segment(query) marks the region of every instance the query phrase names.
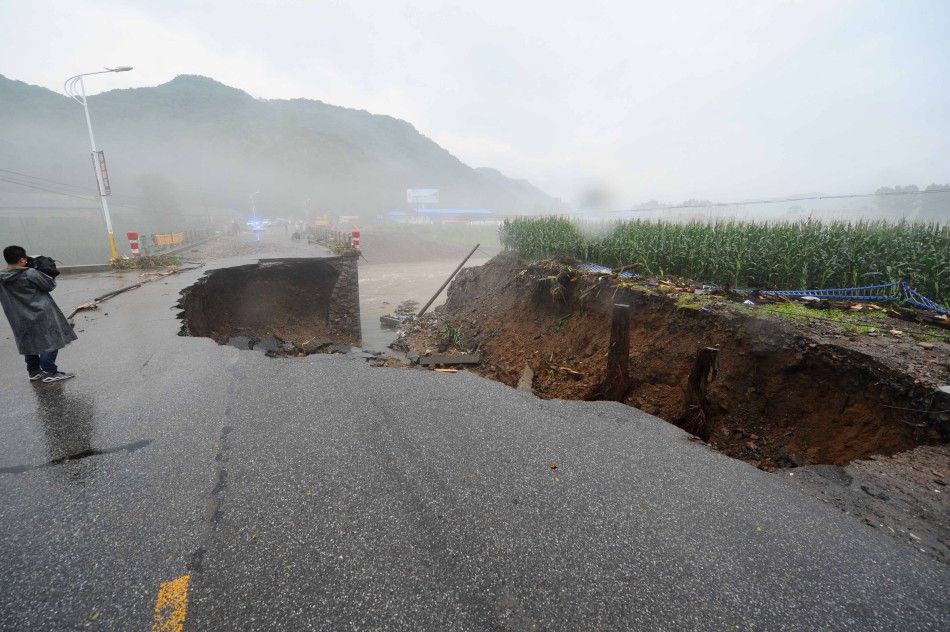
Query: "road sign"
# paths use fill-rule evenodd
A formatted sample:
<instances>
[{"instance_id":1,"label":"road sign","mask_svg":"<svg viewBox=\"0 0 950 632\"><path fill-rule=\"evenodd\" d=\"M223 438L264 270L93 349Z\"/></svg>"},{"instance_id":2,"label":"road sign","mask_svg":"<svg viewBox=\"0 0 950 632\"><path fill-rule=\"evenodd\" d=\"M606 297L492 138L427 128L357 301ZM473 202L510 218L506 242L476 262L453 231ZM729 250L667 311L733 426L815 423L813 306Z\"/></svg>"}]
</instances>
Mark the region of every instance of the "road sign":
<instances>
[{"instance_id":1,"label":"road sign","mask_svg":"<svg viewBox=\"0 0 950 632\"><path fill-rule=\"evenodd\" d=\"M435 204L439 202L439 189L433 188L423 188L419 189L407 189L407 202L411 204Z\"/></svg>"}]
</instances>

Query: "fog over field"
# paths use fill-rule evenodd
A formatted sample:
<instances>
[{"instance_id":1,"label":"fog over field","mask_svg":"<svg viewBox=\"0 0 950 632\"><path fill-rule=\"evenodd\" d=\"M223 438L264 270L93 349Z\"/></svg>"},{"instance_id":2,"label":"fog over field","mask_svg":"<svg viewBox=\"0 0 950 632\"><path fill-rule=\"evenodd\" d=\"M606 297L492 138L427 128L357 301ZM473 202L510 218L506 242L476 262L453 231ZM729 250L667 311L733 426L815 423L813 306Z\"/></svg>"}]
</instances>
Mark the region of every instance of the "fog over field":
<instances>
[{"instance_id":1,"label":"fog over field","mask_svg":"<svg viewBox=\"0 0 950 632\"><path fill-rule=\"evenodd\" d=\"M950 87L949 6L944 3L710 3L554 3L539 7L506 3L379 3L373 7L298 3L75 2L68 5L42 1L4 3L0 14L0 234L39 247L93 239L101 249L101 221L82 108L63 94L63 81L71 75L126 63L133 71L87 77L86 86L97 141L108 161L116 230L163 231L244 219L253 212L272 217L358 216L366 224L393 210L409 210L406 188L438 188L442 207L486 210L501 215L577 212L586 219L739 217L752 219L853 218L944 220L950 217L950 152ZM879 192L887 196L838 197Z\"/></svg>"}]
</instances>

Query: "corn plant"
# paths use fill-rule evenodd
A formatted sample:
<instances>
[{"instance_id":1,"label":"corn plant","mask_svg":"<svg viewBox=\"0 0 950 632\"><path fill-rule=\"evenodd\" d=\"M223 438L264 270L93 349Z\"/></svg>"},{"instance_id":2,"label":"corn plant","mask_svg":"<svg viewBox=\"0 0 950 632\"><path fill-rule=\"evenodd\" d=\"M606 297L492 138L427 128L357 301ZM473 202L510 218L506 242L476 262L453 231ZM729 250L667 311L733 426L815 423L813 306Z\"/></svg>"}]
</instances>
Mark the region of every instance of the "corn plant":
<instances>
[{"instance_id":1,"label":"corn plant","mask_svg":"<svg viewBox=\"0 0 950 632\"><path fill-rule=\"evenodd\" d=\"M634 264L649 275L675 275L735 287L774 289L797 289L847 287L890 281L909 274L916 289L944 304L950 303L950 224L882 221L827 222L811 219L795 222L766 222L727 220L679 222L642 220L617 222L596 236L589 235L569 219L561 217L519 218L506 221L500 230L501 245L528 258L569 257L613 267Z\"/></svg>"}]
</instances>

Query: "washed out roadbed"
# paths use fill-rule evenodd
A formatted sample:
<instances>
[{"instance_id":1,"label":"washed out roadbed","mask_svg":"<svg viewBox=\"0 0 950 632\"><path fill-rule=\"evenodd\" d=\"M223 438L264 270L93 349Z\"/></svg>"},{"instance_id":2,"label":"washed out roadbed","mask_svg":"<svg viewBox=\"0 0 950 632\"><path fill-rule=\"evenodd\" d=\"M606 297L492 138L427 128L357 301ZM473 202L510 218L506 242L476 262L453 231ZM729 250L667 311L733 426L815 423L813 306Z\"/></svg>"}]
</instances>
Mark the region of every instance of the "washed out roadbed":
<instances>
[{"instance_id":1,"label":"washed out roadbed","mask_svg":"<svg viewBox=\"0 0 950 632\"><path fill-rule=\"evenodd\" d=\"M482 364L466 369L514 387L526 382L539 398L597 399L597 387L604 377L613 303L631 304L630 357L632 385L623 401L697 434L717 450L788 479L802 489L856 516L872 528L883 529L945 561L950 560L950 525L945 477L950 468L947 438L950 427L950 397L939 389L950 382L950 333L939 320L915 319L911 313L850 304L742 303L743 297L707 293L700 285L673 279L626 279L613 275L589 275L564 262L529 263L506 251L480 267L463 270L449 288L446 304L416 324L396 344L410 356L449 350L481 352ZM701 348L719 348L718 368L704 395L702 428L697 430L688 379Z\"/></svg>"},{"instance_id":2,"label":"washed out roadbed","mask_svg":"<svg viewBox=\"0 0 950 632\"><path fill-rule=\"evenodd\" d=\"M948 504L947 476L950 465L950 452L945 445L919 447L890 456L873 456L853 461L846 466L824 465L810 465L792 469L777 470L775 474L824 502L836 507L862 521L870 528L879 529L896 539L924 552L945 563L950 563L950 510Z\"/></svg>"}]
</instances>

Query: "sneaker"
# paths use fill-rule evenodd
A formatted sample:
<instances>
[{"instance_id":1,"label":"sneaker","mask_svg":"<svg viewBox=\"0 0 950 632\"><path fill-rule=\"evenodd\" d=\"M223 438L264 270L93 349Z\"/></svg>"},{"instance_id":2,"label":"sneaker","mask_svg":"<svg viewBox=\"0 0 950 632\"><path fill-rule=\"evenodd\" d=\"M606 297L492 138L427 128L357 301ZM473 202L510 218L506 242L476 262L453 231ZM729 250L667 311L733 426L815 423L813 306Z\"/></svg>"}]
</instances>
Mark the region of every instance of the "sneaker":
<instances>
[{"instance_id":1,"label":"sneaker","mask_svg":"<svg viewBox=\"0 0 950 632\"><path fill-rule=\"evenodd\" d=\"M38 371L35 373L30 373L29 375L29 379L32 383L33 382L37 381L45 377L45 373L42 371Z\"/></svg>"},{"instance_id":2,"label":"sneaker","mask_svg":"<svg viewBox=\"0 0 950 632\"><path fill-rule=\"evenodd\" d=\"M52 374L46 374L42 379L42 383L49 383L66 380L75 377L75 374L64 372L59 371Z\"/></svg>"}]
</instances>

